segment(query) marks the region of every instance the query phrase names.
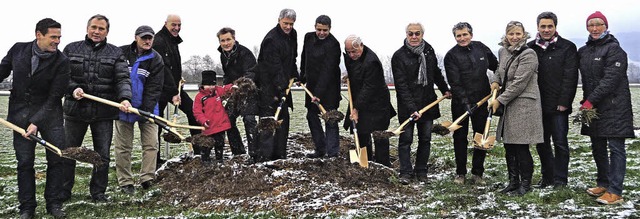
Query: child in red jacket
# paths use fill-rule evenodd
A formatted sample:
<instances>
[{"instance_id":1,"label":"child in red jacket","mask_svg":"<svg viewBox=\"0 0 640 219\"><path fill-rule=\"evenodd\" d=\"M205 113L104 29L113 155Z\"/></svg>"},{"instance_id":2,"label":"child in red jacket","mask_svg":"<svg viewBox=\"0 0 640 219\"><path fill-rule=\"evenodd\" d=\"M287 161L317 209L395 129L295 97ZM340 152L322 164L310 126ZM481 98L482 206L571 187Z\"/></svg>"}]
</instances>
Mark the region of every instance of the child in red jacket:
<instances>
[{"instance_id":1,"label":"child in red jacket","mask_svg":"<svg viewBox=\"0 0 640 219\"><path fill-rule=\"evenodd\" d=\"M194 97L193 113L197 122L204 126L205 130L201 134L205 136L211 137L215 140L214 147L215 159L221 162L224 143L224 134L231 126L229 118L222 103L223 99L223 96L227 96L232 90L233 85L229 84L222 86L216 86L216 74L214 71L206 70L202 72L202 79L198 94ZM211 148L202 148L203 152L202 161L209 162L210 160Z\"/></svg>"}]
</instances>

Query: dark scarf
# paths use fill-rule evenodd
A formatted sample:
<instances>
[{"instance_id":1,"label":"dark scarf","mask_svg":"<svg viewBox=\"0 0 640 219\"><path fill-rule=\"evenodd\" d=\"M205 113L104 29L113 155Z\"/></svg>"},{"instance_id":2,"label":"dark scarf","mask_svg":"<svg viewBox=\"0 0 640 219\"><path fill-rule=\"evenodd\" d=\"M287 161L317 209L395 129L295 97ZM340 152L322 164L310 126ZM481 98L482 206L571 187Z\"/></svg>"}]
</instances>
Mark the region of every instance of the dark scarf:
<instances>
[{"instance_id":1,"label":"dark scarf","mask_svg":"<svg viewBox=\"0 0 640 219\"><path fill-rule=\"evenodd\" d=\"M37 44L37 40L34 40L32 45L31 70L31 71L28 76L31 77L38 67L41 59L45 60L50 58L55 54L50 52L45 52L40 49Z\"/></svg>"},{"instance_id":2,"label":"dark scarf","mask_svg":"<svg viewBox=\"0 0 640 219\"><path fill-rule=\"evenodd\" d=\"M413 54L420 55L420 65L417 84L419 84L425 86L428 84L427 75L426 58L424 54L425 43L426 42L422 41L419 46L413 46L409 45L409 43L407 39L405 39L404 42L404 46L410 50Z\"/></svg>"},{"instance_id":3,"label":"dark scarf","mask_svg":"<svg viewBox=\"0 0 640 219\"><path fill-rule=\"evenodd\" d=\"M229 62L231 61L231 57L234 56L237 51L238 46L237 41L236 42L233 47L229 52L225 51L222 48L222 53L225 57L226 59L226 63L224 63L224 66L228 66Z\"/></svg>"},{"instance_id":4,"label":"dark scarf","mask_svg":"<svg viewBox=\"0 0 640 219\"><path fill-rule=\"evenodd\" d=\"M552 44L556 43L559 35L558 32L555 32L555 33L550 40L546 40L541 37L539 33L536 36L536 44L544 50L550 46Z\"/></svg>"}]
</instances>

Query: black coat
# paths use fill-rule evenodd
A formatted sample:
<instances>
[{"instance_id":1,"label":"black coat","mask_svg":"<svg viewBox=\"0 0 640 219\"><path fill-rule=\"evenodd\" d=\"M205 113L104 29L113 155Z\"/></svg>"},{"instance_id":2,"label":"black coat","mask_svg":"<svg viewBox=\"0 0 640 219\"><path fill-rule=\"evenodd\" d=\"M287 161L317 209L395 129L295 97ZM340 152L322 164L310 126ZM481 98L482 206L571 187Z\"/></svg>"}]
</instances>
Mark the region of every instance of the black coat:
<instances>
[{"instance_id":1,"label":"black coat","mask_svg":"<svg viewBox=\"0 0 640 219\"><path fill-rule=\"evenodd\" d=\"M409 118L412 113L417 111L436 100L437 96L434 90L434 82L442 93L449 91L448 85L445 81L440 69L437 64L437 58L434 50L428 43L424 42L426 44L423 53L425 54L427 70L427 86L417 84L421 57L410 51L407 47L403 46L396 51L392 57L391 63L394 79L394 83L396 90L398 112L399 114L398 118L401 122ZM422 118L432 120L440 117L439 107L435 106L422 114Z\"/></svg>"},{"instance_id":2,"label":"black coat","mask_svg":"<svg viewBox=\"0 0 640 219\"><path fill-rule=\"evenodd\" d=\"M603 38L596 40L589 40L586 44L578 50L579 62L579 67L582 78L583 100L587 100L591 102L599 114L599 119L594 119L589 127L582 125L581 134L597 137L621 137L630 138L634 137L633 126L633 118L629 85L627 74L626 75L628 65L626 52L621 48L616 38L613 35L609 34Z\"/></svg>"},{"instance_id":3,"label":"black coat","mask_svg":"<svg viewBox=\"0 0 640 219\"><path fill-rule=\"evenodd\" d=\"M120 46L127 61L129 68L131 68L139 57L148 55L152 53L154 54L153 58L140 62L137 74L141 74L146 77L143 82L143 91L138 91L132 90L132 95L136 92L142 92L142 104L138 107L132 101L132 105L143 111L153 112L159 101L164 80L165 66L161 55L153 49L147 51L138 57L136 49L137 49L135 40L131 45ZM132 81L136 79L131 78Z\"/></svg>"},{"instance_id":4,"label":"black coat","mask_svg":"<svg viewBox=\"0 0 640 219\"><path fill-rule=\"evenodd\" d=\"M558 105L564 106L569 108L563 113L571 114L571 108L577 88L578 74L578 62L577 49L574 43L559 36L556 43L551 43L546 50L537 45L535 40L529 42L528 47L533 49L537 53L539 62L538 69L538 85L540 90L543 113L547 114L552 113L562 113L556 109Z\"/></svg>"},{"instance_id":5,"label":"black coat","mask_svg":"<svg viewBox=\"0 0 640 219\"><path fill-rule=\"evenodd\" d=\"M174 37L164 25L161 30L154 36L153 49L157 51L163 58L164 65L166 66L165 71L163 89L161 97L161 101L168 102L172 102L172 97L178 94L178 90L177 86L182 77L182 65L180 52L178 45L183 42L180 36Z\"/></svg>"},{"instance_id":6,"label":"black coat","mask_svg":"<svg viewBox=\"0 0 640 219\"><path fill-rule=\"evenodd\" d=\"M352 60L347 54L343 54L350 84L353 106L358 112L359 120L357 126L358 130L364 133L369 133L376 130L384 130L388 129L391 119L396 113L390 101L390 94L384 77L384 73L381 62L375 53L365 45L362 54L358 60ZM351 120L345 118L344 127L347 130L351 125ZM349 106L346 117L349 118L351 105Z\"/></svg>"},{"instance_id":7,"label":"black coat","mask_svg":"<svg viewBox=\"0 0 640 219\"><path fill-rule=\"evenodd\" d=\"M218 50L220 53L220 59L222 64L222 68L224 72L223 79L223 84L228 84L232 83L239 78L243 76L254 80L255 75L248 70L252 68L257 64L256 59L252 52L246 47L236 42L231 54L227 54L219 45ZM255 115L258 113L257 98L257 94L256 96L248 97L247 102L242 109L238 109L240 112L227 112L231 114L239 113L241 115ZM226 108L235 110L238 108L231 107L229 101Z\"/></svg>"},{"instance_id":8,"label":"black coat","mask_svg":"<svg viewBox=\"0 0 640 219\"><path fill-rule=\"evenodd\" d=\"M306 86L313 94L320 99L320 103L326 109L337 109L341 99L340 91L341 80L340 82L341 71L339 66L341 53L340 44L332 34L323 40L319 39L315 32L310 32L305 35L303 48L301 58L301 82L306 84ZM305 103L305 107L317 107L311 102L311 98L306 94Z\"/></svg>"},{"instance_id":9,"label":"black coat","mask_svg":"<svg viewBox=\"0 0 640 219\"><path fill-rule=\"evenodd\" d=\"M262 41L258 58L258 62L255 69L250 71L255 72L255 82L259 89L259 116L273 116L280 100L284 95L291 78L298 78L298 73L296 61L297 55L297 32L293 28L289 34L285 34L279 24L268 32ZM283 108L290 107L294 109L290 92Z\"/></svg>"},{"instance_id":10,"label":"black coat","mask_svg":"<svg viewBox=\"0 0 640 219\"><path fill-rule=\"evenodd\" d=\"M0 80L5 80L13 71L13 77L11 93L9 98L8 121L9 121L25 129L31 123L41 128L59 127L63 125L62 108L61 100L66 90L69 80L70 69L69 64L69 59L58 50L57 50L53 56L46 59L41 59L37 69L31 75L32 67L31 61L32 53L32 48L36 41L35 41L18 43L14 44L0 63Z\"/></svg>"},{"instance_id":11,"label":"black coat","mask_svg":"<svg viewBox=\"0 0 640 219\"><path fill-rule=\"evenodd\" d=\"M108 106L102 103L84 98L79 101L72 97L72 92L77 88L82 88L85 93L113 101L120 102L124 100L130 100L132 95L128 68L122 50L118 47L106 42L106 40L96 47L90 38L85 37L85 40L73 42L69 44L64 48L63 53L69 58L70 62L71 73L67 93L65 96L63 106L65 115L65 119L88 122L104 120L113 120L118 118L118 108Z\"/></svg>"},{"instance_id":12,"label":"black coat","mask_svg":"<svg viewBox=\"0 0 640 219\"><path fill-rule=\"evenodd\" d=\"M486 96L491 92L489 79L487 74L487 70L496 71L498 64L497 58L486 45L478 41L472 41L467 47L462 47L457 45L450 49L445 56L444 60L444 64L448 83L451 87L452 95L452 105L470 104L474 104Z\"/></svg>"}]
</instances>

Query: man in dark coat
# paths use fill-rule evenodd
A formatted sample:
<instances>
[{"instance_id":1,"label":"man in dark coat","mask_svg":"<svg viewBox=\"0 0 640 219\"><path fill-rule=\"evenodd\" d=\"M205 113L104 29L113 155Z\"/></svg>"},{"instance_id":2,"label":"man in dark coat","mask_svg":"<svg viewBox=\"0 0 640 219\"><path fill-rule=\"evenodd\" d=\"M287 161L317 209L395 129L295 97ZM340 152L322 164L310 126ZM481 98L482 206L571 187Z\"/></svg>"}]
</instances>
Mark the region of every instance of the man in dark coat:
<instances>
[{"instance_id":1,"label":"man in dark coat","mask_svg":"<svg viewBox=\"0 0 640 219\"><path fill-rule=\"evenodd\" d=\"M330 157L338 156L339 150L339 131L337 123L325 122L326 134L323 129L319 116L321 112L315 103L321 104L326 111L335 110L339 107L339 103L341 99L340 92L340 79L341 71L339 66L341 52L339 43L334 36L330 33L331 27L331 19L325 15L321 15L316 20L315 26L316 31L305 34L303 50L301 57L301 82L313 93L313 97L306 95L305 100L305 106L308 111L306 116L312 136L315 147L315 152L307 155L307 157L314 158L322 157L326 154Z\"/></svg>"},{"instance_id":2,"label":"man in dark coat","mask_svg":"<svg viewBox=\"0 0 640 219\"><path fill-rule=\"evenodd\" d=\"M412 121L407 125L399 136L398 153L400 164L400 173L399 178L402 184L408 184L411 176L415 175L418 180L427 181L427 163L430 155L431 137L431 131L433 120L440 117L439 107L437 105L423 113L417 112L437 99L437 96L433 88L435 83L444 96L450 97L451 93L438 65L437 58L434 50L430 44L423 40L424 29L421 23L409 23L406 28L406 37L402 45L394 54L391 61L397 100L399 124L411 117ZM415 168L411 164L411 145L413 141L414 126L417 126L418 144L416 155Z\"/></svg>"},{"instance_id":3,"label":"man in dark coat","mask_svg":"<svg viewBox=\"0 0 640 219\"><path fill-rule=\"evenodd\" d=\"M118 180L118 184L123 192L131 195L135 192L133 174L131 168L132 164L131 155L133 149L134 131L134 126L136 122L138 123L142 153L140 172L140 185L145 189L150 188L152 182L155 178L156 163L158 146L158 125L149 121L145 118L132 113L119 112L119 120L115 120L115 129L116 135L114 138L116 161L116 175ZM157 115L159 114L158 100L161 94L165 71L165 67L161 55L152 49L153 40L155 33L151 27L143 25L136 29L134 37L135 41L130 44L120 47L127 61L130 71L130 75L132 90L132 96L131 103L133 107Z\"/></svg>"},{"instance_id":4,"label":"man in dark coat","mask_svg":"<svg viewBox=\"0 0 640 219\"><path fill-rule=\"evenodd\" d=\"M179 44L183 42L179 34L181 30L181 20L180 16L171 13L167 18L163 27L154 37L153 49L163 56L163 60L166 72L164 76L164 83L162 93L159 104L160 116L164 116L165 109L169 102L176 106L187 116L188 124L194 126L199 126L193 115L193 100L183 89L183 87L178 88L179 82L182 78L182 66L181 57L179 49ZM160 157L160 150L158 150L157 158L158 166L165 162ZM202 131L195 129L189 129L191 136L198 134ZM194 153L200 155L200 149L197 145L193 145Z\"/></svg>"},{"instance_id":5,"label":"man in dark coat","mask_svg":"<svg viewBox=\"0 0 640 219\"><path fill-rule=\"evenodd\" d=\"M291 9L282 9L278 19L278 24L267 33L261 44L256 73L256 84L259 89L259 116L263 119L274 116L277 109L280 104L281 100L285 95L290 79L298 78L298 72L296 63L297 53L297 33L293 26L296 19L296 12ZM272 160L286 158L286 148L290 122L290 116L287 108L291 107L293 109L291 94L289 93L284 103L278 117L273 119L283 121L275 131L276 132L259 130L260 154L259 160Z\"/></svg>"},{"instance_id":6,"label":"man in dark coat","mask_svg":"<svg viewBox=\"0 0 640 219\"><path fill-rule=\"evenodd\" d=\"M36 39L30 42L15 43L0 63L0 81L13 74L12 88L9 100L8 121L26 130L25 134L13 133L13 142L17 163L18 198L19 204L20 218L33 218L37 204L36 199L36 183L34 166L36 142L29 139L29 135L37 135L39 131L43 139L62 149L66 148L64 136L62 109L61 100L68 82L70 73L69 59L58 50L61 34L61 24L50 18L46 18L39 21L36 25L35 35ZM47 149L46 154L47 166L46 173L46 183L44 195L47 212L56 217L64 217L65 213L62 209L62 198L60 193L62 184L63 158Z\"/></svg>"},{"instance_id":7,"label":"man in dark coat","mask_svg":"<svg viewBox=\"0 0 640 219\"><path fill-rule=\"evenodd\" d=\"M498 65L497 58L486 45L478 41L472 41L473 35L473 29L469 23L465 22L461 22L453 26L452 31L457 44L447 52L444 59L444 63L448 82L451 87L453 94L451 105L452 118L455 119L461 116L466 112L470 113L469 117L458 124L462 127L453 132L454 153L456 164L456 176L453 183L464 184L467 172L468 136L469 121L471 121L473 133L484 133L485 126L488 113L486 109L486 103L478 107L476 103L486 96L490 94L491 90L487 73L488 70L495 71ZM487 152L474 147L473 152L471 175L475 184L484 184L483 176L484 168L484 162ZM479 109L472 112L475 107Z\"/></svg>"},{"instance_id":8,"label":"man in dark coat","mask_svg":"<svg viewBox=\"0 0 640 219\"><path fill-rule=\"evenodd\" d=\"M608 23L606 18L601 12L597 11L587 18L587 28L589 35L587 43L578 50L579 66L582 82L583 96L581 110L596 109L599 118L593 120L588 126L583 124L581 134L590 136L592 151L597 170L596 186L587 190L588 195L599 196L596 201L603 204L618 204L624 201L622 197L623 183L626 170L626 161L625 138L634 138L633 118L630 89L627 74L628 60L626 52L621 48L618 41L608 30Z\"/></svg>"},{"instance_id":9,"label":"man in dark coat","mask_svg":"<svg viewBox=\"0 0 640 219\"><path fill-rule=\"evenodd\" d=\"M542 188L552 185L556 187L566 186L568 182L569 150L567 135L569 128L569 116L572 112L571 107L576 91L578 78L577 49L574 43L561 37L556 30L557 24L557 16L551 12L542 12L537 18L538 33L535 40L528 42L528 47L533 49L538 54L538 83L540 91L543 114L544 143L537 144L537 151L540 158L542 179L538 182L538 187ZM551 140L552 138L555 150L551 150Z\"/></svg>"},{"instance_id":10,"label":"man in dark coat","mask_svg":"<svg viewBox=\"0 0 640 219\"><path fill-rule=\"evenodd\" d=\"M229 84L241 77L245 77L253 79L254 75L247 71L256 65L256 59L253 53L246 47L240 44L235 39L235 30L229 27L225 27L218 31L217 35L220 45L218 49L224 73L223 80L223 84ZM241 115L243 119L248 147L250 157L256 157L256 145L255 140L257 133L256 127L257 123L255 118L258 113L257 100L257 95L252 95L246 99L244 103L240 103L229 101L225 107L229 116L231 127L227 132L228 140L233 154L236 155L246 153L236 122L237 117Z\"/></svg>"},{"instance_id":11,"label":"man in dark coat","mask_svg":"<svg viewBox=\"0 0 640 219\"><path fill-rule=\"evenodd\" d=\"M344 127L348 130L351 126L353 120L356 124L361 147L366 145L367 149L368 160L373 161L389 167L391 166L389 151L389 140L385 138L374 140L375 146L375 153L372 149L371 133L376 130L387 130L390 123L390 119L397 114L390 101L390 94L384 77L384 73L381 62L375 53L361 42L360 37L353 35L349 35L345 41L345 51L344 58L350 84L353 106L349 106L346 117L351 119L345 120ZM349 110L353 107L353 111Z\"/></svg>"},{"instance_id":12,"label":"man in dark coat","mask_svg":"<svg viewBox=\"0 0 640 219\"><path fill-rule=\"evenodd\" d=\"M107 43L107 37L110 25L107 17L98 14L91 17L87 25L87 33L84 40L73 42L67 45L62 52L70 59L71 74L67 92L64 99L64 125L67 143L70 146L77 147L81 146L88 128L91 128L93 148L101 157L103 165L94 167L90 183L90 193L94 202L106 202L110 199L104 194L107 188L110 157L110 150L113 134L113 121L118 118L118 109L89 99L83 99L83 94L85 93L109 100L121 103L120 111L126 112L131 105L129 101L132 95L128 68L122 50L117 46ZM65 166L65 181L63 194L65 200L70 198L75 178L75 161L69 160Z\"/></svg>"}]
</instances>

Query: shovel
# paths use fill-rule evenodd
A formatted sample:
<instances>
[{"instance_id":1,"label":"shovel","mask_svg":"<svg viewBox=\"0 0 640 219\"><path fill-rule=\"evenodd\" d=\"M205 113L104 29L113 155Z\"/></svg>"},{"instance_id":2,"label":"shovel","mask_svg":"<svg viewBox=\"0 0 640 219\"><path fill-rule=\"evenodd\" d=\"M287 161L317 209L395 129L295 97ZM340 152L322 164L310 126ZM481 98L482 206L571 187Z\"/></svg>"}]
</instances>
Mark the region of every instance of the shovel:
<instances>
[{"instance_id":1,"label":"shovel","mask_svg":"<svg viewBox=\"0 0 640 219\"><path fill-rule=\"evenodd\" d=\"M277 119L284 103L286 102L287 96L289 94L290 90L295 78L290 78L289 83L284 95L281 98L280 102L273 117L267 117L261 118L258 127L259 130L272 131L276 129L281 123L283 121Z\"/></svg>"},{"instance_id":2,"label":"shovel","mask_svg":"<svg viewBox=\"0 0 640 219\"><path fill-rule=\"evenodd\" d=\"M368 168L368 159L367 148L365 147L360 147L360 145L357 130L356 121L352 120L352 128L354 136L354 139L356 147L355 149L351 149L349 150L350 160L351 163L355 163L357 162L359 163L361 167ZM348 78L346 78L346 81L348 90L349 100L349 104L351 112L355 111L354 110L353 105L354 107L351 93L350 82Z\"/></svg>"},{"instance_id":3,"label":"shovel","mask_svg":"<svg viewBox=\"0 0 640 219\"><path fill-rule=\"evenodd\" d=\"M488 114L486 123L484 128L484 132L483 134L479 133L475 133L474 138L474 147L478 149L487 150L493 148L495 142L496 136L488 136L491 123L492 119L493 109L491 106L488 110ZM494 100L496 98L497 94L497 89L493 89L492 96L490 100Z\"/></svg>"},{"instance_id":4,"label":"shovel","mask_svg":"<svg viewBox=\"0 0 640 219\"><path fill-rule=\"evenodd\" d=\"M177 120L179 116L178 111L180 103L176 104L175 103L173 116L172 118L172 122L175 124L177 124ZM187 156L189 157L193 157L194 153L193 147L191 142L189 140L188 143L188 149ZM181 78L178 85L178 96L180 96L182 88L182 87L186 81L184 78ZM166 152L168 155L168 146ZM204 126L203 129L201 130L204 130Z\"/></svg>"},{"instance_id":5,"label":"shovel","mask_svg":"<svg viewBox=\"0 0 640 219\"><path fill-rule=\"evenodd\" d=\"M317 105L321 112L321 116L325 121L329 123L334 124L340 121L344 118L344 114L336 110L330 110L328 113L325 109L319 102L312 102ZM314 97L310 90L308 90L306 86L303 84L301 85L305 91L310 97Z\"/></svg>"},{"instance_id":6,"label":"shovel","mask_svg":"<svg viewBox=\"0 0 640 219\"><path fill-rule=\"evenodd\" d=\"M393 136L397 136L401 134L402 133L404 128L407 124L415 119L416 118L412 115L407 119L397 128L395 130L391 129L384 131L384 134L380 134L382 138L389 136L389 137ZM433 102L419 110L417 113L422 114L428 110L433 107L446 98L444 95Z\"/></svg>"},{"instance_id":7,"label":"shovel","mask_svg":"<svg viewBox=\"0 0 640 219\"><path fill-rule=\"evenodd\" d=\"M468 117L470 112L468 111L456 119L453 123L449 121L444 121L441 125L449 129L450 132L453 132L458 129L462 127L463 126L458 125L460 122ZM476 103L476 106L471 109L470 111L472 112L487 101L492 95L490 94L488 95Z\"/></svg>"},{"instance_id":8,"label":"shovel","mask_svg":"<svg viewBox=\"0 0 640 219\"><path fill-rule=\"evenodd\" d=\"M144 111L137 109L133 107L129 107L128 110L131 112L143 117L147 118L147 120L156 124L160 127L168 132L171 136L177 138L170 140L168 141L174 143L178 143L186 138L170 127L164 118L157 116L149 112ZM123 106L119 103L85 93L82 96L88 99L92 100L109 105L115 107L119 107Z\"/></svg>"},{"instance_id":9,"label":"shovel","mask_svg":"<svg viewBox=\"0 0 640 219\"><path fill-rule=\"evenodd\" d=\"M83 147L72 147L62 150L34 134L29 135L29 137L32 140L44 146L47 150L51 151L61 157L62 157L82 162L93 164L96 166L99 166L103 164L100 155L96 152L92 150L87 149ZM0 123L9 128L21 134L26 134L25 130L19 127L12 123L0 118Z\"/></svg>"}]
</instances>

